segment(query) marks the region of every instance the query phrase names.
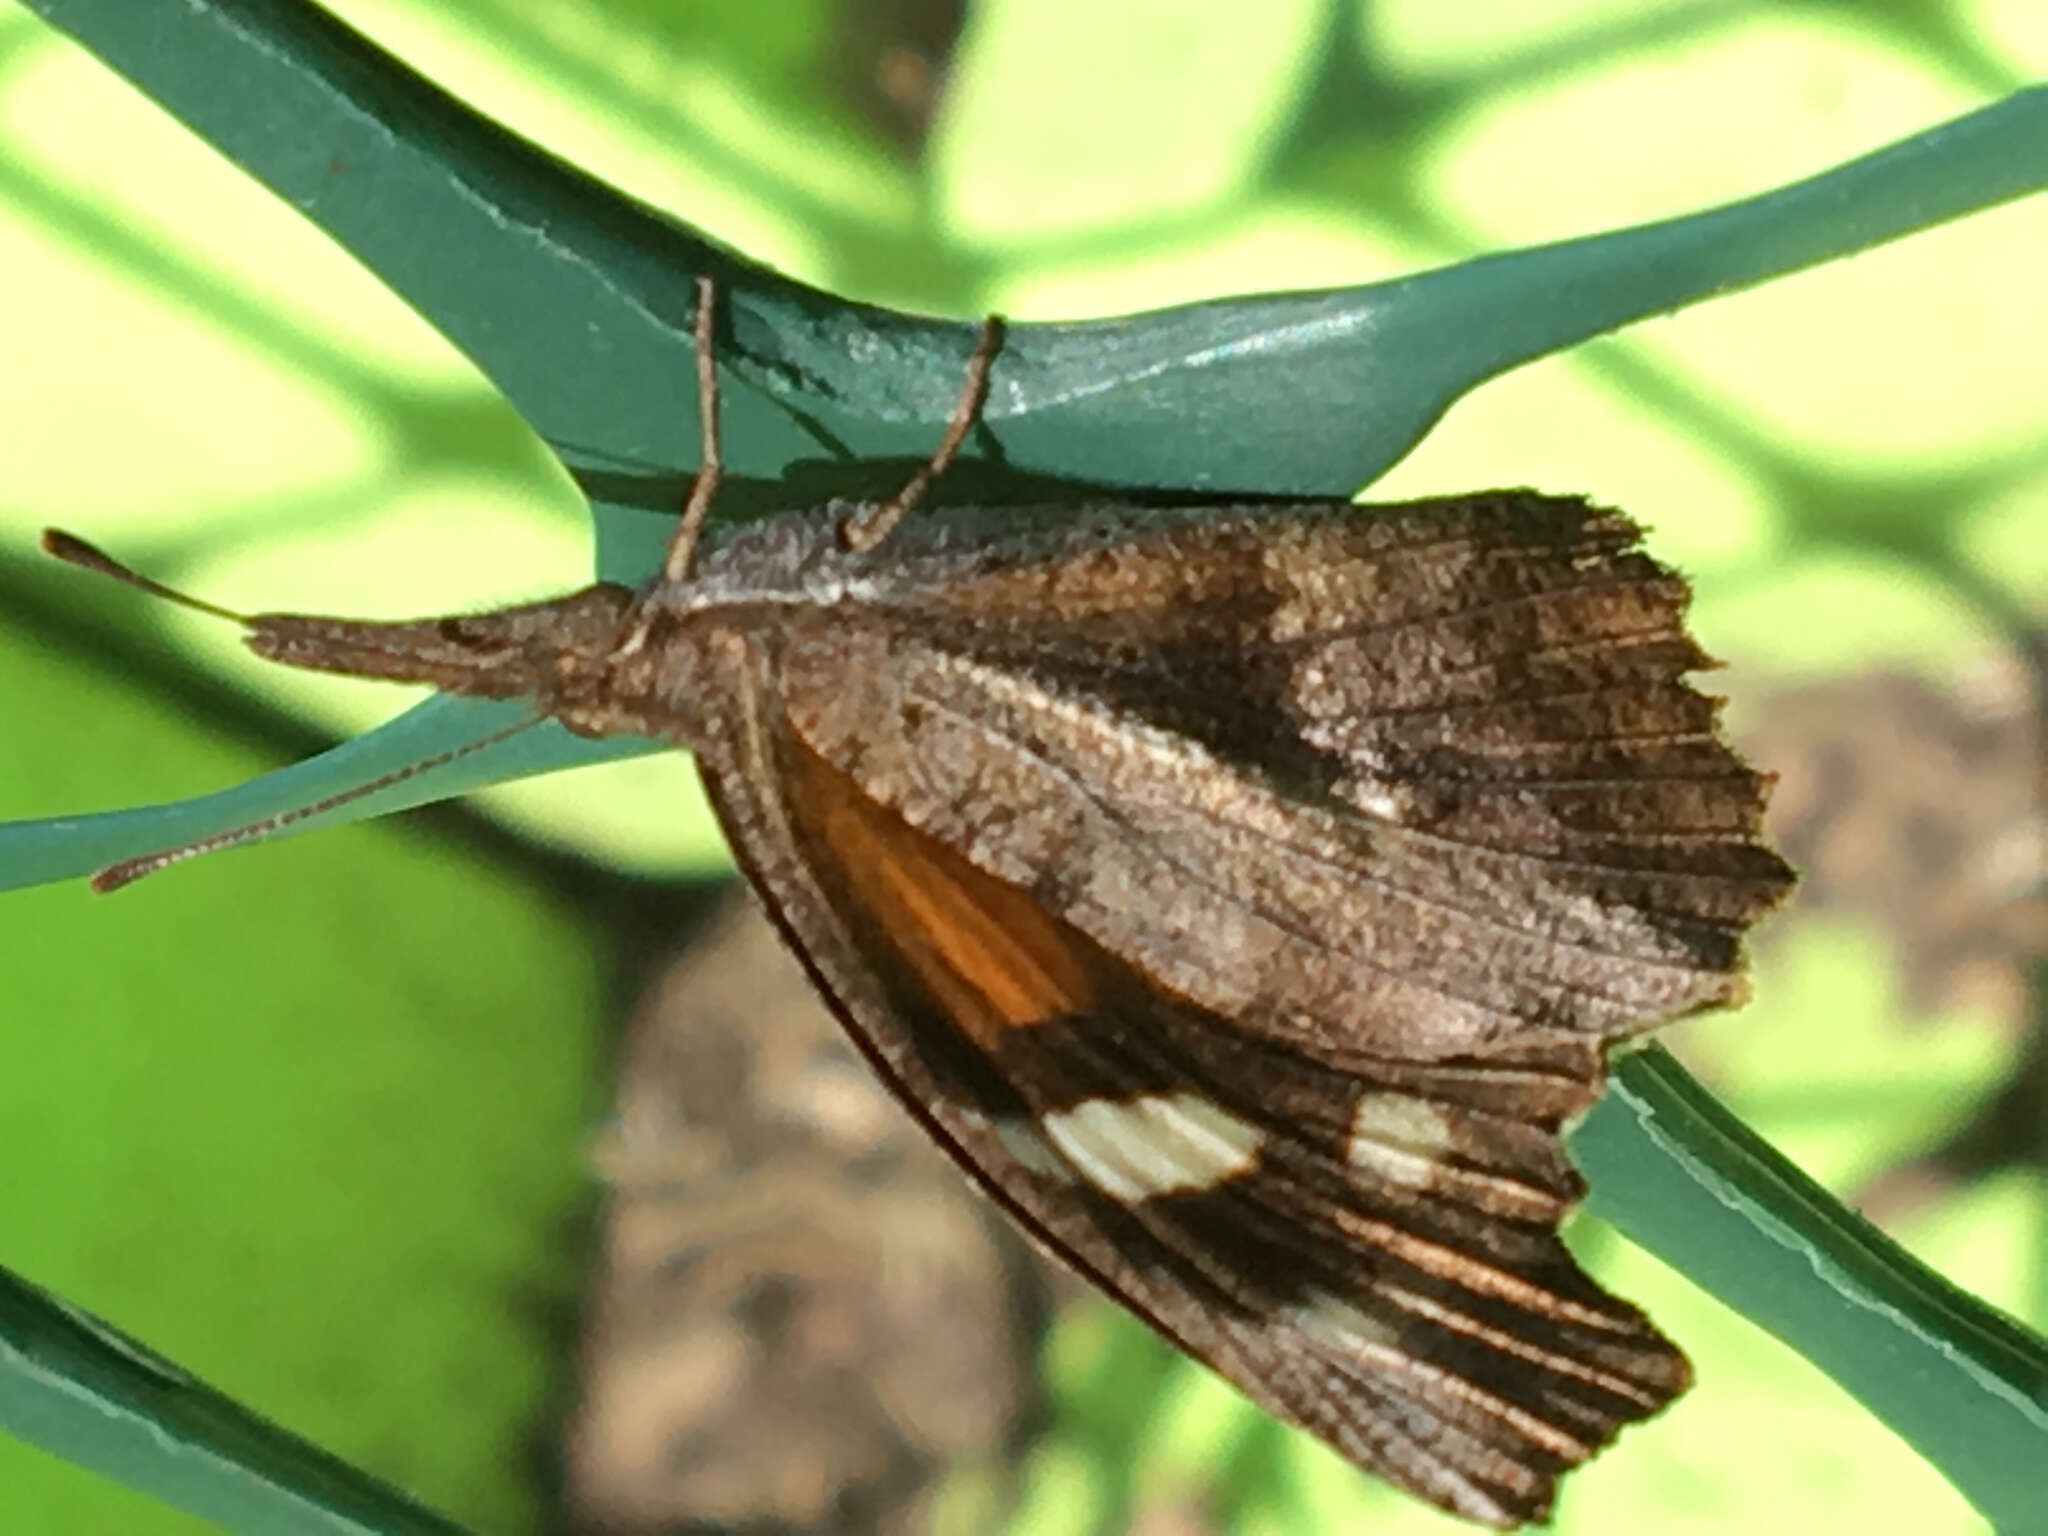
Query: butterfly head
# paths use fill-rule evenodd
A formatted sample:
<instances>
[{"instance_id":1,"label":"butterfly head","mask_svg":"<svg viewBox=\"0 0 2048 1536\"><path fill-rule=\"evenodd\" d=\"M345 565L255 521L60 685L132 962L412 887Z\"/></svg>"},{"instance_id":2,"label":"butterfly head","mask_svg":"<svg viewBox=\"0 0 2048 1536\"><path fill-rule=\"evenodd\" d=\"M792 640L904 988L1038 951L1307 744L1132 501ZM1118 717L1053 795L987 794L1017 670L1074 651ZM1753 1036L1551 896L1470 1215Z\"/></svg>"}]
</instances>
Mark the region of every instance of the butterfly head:
<instances>
[{"instance_id":1,"label":"butterfly head","mask_svg":"<svg viewBox=\"0 0 2048 1536\"><path fill-rule=\"evenodd\" d=\"M603 670L631 607L633 594L620 585L596 584L558 598L477 614L402 621L372 621L299 614L260 614L247 619L246 642L256 654L284 664L314 670L430 685L446 693L483 698L533 698L545 705L563 688Z\"/></svg>"}]
</instances>

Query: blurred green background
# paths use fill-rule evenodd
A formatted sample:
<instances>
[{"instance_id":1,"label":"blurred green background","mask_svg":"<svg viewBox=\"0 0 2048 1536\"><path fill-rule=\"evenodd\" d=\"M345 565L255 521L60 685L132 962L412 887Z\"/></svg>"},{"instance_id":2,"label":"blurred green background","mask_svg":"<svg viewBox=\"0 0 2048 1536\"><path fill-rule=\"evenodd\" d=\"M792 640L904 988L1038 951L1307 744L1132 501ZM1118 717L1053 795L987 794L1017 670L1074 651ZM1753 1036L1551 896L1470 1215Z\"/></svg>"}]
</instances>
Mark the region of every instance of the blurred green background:
<instances>
[{"instance_id":1,"label":"blurred green background","mask_svg":"<svg viewBox=\"0 0 2048 1536\"><path fill-rule=\"evenodd\" d=\"M1569 0L984 3L878 0L350 3L330 7L477 108L750 255L838 293L931 313L1077 318L1236 292L1353 282L1683 212L1818 171L2001 95L2048 69L2048 12L2031 0L1766 5ZM590 866L648 880L703 876L724 858L682 764L658 756L493 790L481 813L381 823L235 854L101 902L76 885L13 894L0 935L0 1258L317 1440L493 1532L543 1524L593 1187L582 1154L603 1120L620 921L659 922L656 893L630 916L580 899ZM408 615L552 593L588 575L588 524L547 450L444 342L295 215L26 12L0 2L0 520L0 816L38 816L174 798L219 786L397 712L397 690L256 667L222 627L143 605L33 556L34 529L58 521L230 606ZM1955 699L2014 668L2015 618L2048 609L2048 199L2036 198L1662 320L1515 373L1464 401L1374 496L1529 483L1627 507L1700 588L1696 621L1744 727L1768 691L1885 670ZM1685 1053L1743 1115L1833 1188L1856 1191L1971 1119L2022 1060L2025 1016L1975 993L1917 995L1893 932L1840 910L1782 920L1761 953L1757 1004L1689 1031ZM1699 1363L1701 1388L1566 1486L1562 1530L1979 1530L1943 1483L1802 1362L1649 1261L1589 1229L1603 1277L1651 1311ZM1130 1469L1149 1509L1223 1509L1241 1530L1454 1528L1241 1415L1226 1392L1080 1311L1048 1345L1055 1426L1028 1468L1022 1529L1076 1531ZM2003 1167L1904 1205L1895 1233L1948 1274L2037 1325L2048 1322L2048 1207L2040 1164ZM0 1524L40 1532L195 1528L39 1454L0 1440ZM1245 1486L1209 1486L1226 1459Z\"/></svg>"}]
</instances>

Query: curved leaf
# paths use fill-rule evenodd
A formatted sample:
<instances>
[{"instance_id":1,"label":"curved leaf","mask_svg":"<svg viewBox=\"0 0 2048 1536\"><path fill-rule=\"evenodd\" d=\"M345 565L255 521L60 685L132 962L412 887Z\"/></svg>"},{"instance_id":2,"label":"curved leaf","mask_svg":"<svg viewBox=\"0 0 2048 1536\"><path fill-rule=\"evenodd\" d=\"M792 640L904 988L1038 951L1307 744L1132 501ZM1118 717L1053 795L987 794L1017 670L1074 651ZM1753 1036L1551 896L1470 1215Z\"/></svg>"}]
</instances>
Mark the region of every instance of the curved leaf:
<instances>
[{"instance_id":1,"label":"curved leaf","mask_svg":"<svg viewBox=\"0 0 2048 1536\"><path fill-rule=\"evenodd\" d=\"M887 485L930 449L948 413L977 328L841 302L741 260L496 127L304 0L194 0L137 29L128 0L33 0L33 8L82 40L340 241L470 355L559 453L593 500L601 577L630 580L652 569L695 452L689 294L699 272L716 273L727 295L719 361L739 384L725 392L726 517ZM2035 88L1812 179L1716 210L1354 288L1231 299L1091 323L1015 326L996 371L984 425L949 489L999 502L1043 491L1045 478L1084 484L1347 495L1396 461L1460 394L1508 368L1635 320L1835 257L2048 185L2048 88ZM478 738L503 717L468 702L434 700L392 725L282 775L174 806L0 827L0 888L84 874L106 862L289 811ZM356 820L497 781L654 748L577 741L550 724L290 829Z\"/></svg>"},{"instance_id":2,"label":"curved leaf","mask_svg":"<svg viewBox=\"0 0 2048 1536\"><path fill-rule=\"evenodd\" d=\"M85 1465L233 1530L304 1532L314 1536L452 1536L461 1528L223 1397L134 1341L0 1268L0 1428L54 1448Z\"/></svg>"}]
</instances>

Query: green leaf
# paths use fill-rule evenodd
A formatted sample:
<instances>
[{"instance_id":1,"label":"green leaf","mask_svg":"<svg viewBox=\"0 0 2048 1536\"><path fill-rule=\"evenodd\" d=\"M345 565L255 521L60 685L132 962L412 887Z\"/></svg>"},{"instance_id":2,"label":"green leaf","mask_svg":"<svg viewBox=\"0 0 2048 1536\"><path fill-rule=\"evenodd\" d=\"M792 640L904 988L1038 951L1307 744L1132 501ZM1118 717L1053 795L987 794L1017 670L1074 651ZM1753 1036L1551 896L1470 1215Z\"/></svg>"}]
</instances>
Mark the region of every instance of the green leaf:
<instances>
[{"instance_id":1,"label":"green leaf","mask_svg":"<svg viewBox=\"0 0 2048 1536\"><path fill-rule=\"evenodd\" d=\"M950 409L976 328L845 303L747 264L477 117L304 0L193 0L148 29L134 28L129 0L36 0L34 8L81 39L335 237L465 350L561 455L599 520L599 576L631 580L651 570L695 453L690 330L693 280L708 271L724 284L725 451L730 473L719 514L746 515L888 483L930 449ZM954 474L948 493L1010 502L1045 493L1045 479L1087 485L1346 495L1385 471L1469 388L1529 360L1635 320L1870 246L2048 185L2048 89L2033 89L1812 179L1713 211L1348 289L1225 300L1099 322L1014 327L985 411L986 438ZM474 741L506 716L469 701L435 700L395 724L281 776L145 814L0 827L0 888L86 873L108 860L263 820ZM289 828L294 832L396 810L476 785L653 748L576 741L551 724Z\"/></svg>"},{"instance_id":2,"label":"green leaf","mask_svg":"<svg viewBox=\"0 0 2048 1536\"><path fill-rule=\"evenodd\" d=\"M2048 1440L2048 1343L1932 1271L1860 1216L1846 1208L1722 1107L1659 1046L1649 1045L1619 1060L1608 1091L1571 1136L1572 1151L1593 1184L1587 1207L1759 1326L1790 1342L1937 1467L2002 1532L2027 1530L2043 1518L2038 1464Z\"/></svg>"},{"instance_id":3,"label":"green leaf","mask_svg":"<svg viewBox=\"0 0 2048 1536\"><path fill-rule=\"evenodd\" d=\"M0 1426L23 1438L57 1448L96 1470L232 1530L306 1532L310 1536L450 1536L462 1529L223 1397L142 1346L0 1268Z\"/></svg>"}]
</instances>

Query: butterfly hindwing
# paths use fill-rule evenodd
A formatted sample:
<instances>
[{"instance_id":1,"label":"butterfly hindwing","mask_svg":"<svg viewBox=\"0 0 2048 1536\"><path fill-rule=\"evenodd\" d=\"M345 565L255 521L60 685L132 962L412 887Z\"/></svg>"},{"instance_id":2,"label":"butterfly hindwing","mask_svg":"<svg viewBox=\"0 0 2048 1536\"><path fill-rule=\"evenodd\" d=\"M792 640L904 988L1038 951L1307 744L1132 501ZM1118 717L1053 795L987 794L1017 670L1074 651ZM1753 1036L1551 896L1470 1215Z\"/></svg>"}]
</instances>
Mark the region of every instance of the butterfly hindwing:
<instances>
[{"instance_id":1,"label":"butterfly hindwing","mask_svg":"<svg viewBox=\"0 0 2048 1536\"><path fill-rule=\"evenodd\" d=\"M1435 1502L1491 1524L1515 1524L1547 1509L1556 1476L1684 1388L1685 1361L1635 1310L1587 1281L1557 1240L1555 1225L1581 1188L1558 1143L1559 1124L1597 1091L1598 1051L1565 1036L1491 1060L1334 1067L1171 997L1029 899L903 822L789 735L768 740L786 797L778 806L731 806L734 783L706 765L727 819L788 838L739 843L778 920L885 1081L977 1180L1053 1251L1268 1407Z\"/></svg>"}]
</instances>

